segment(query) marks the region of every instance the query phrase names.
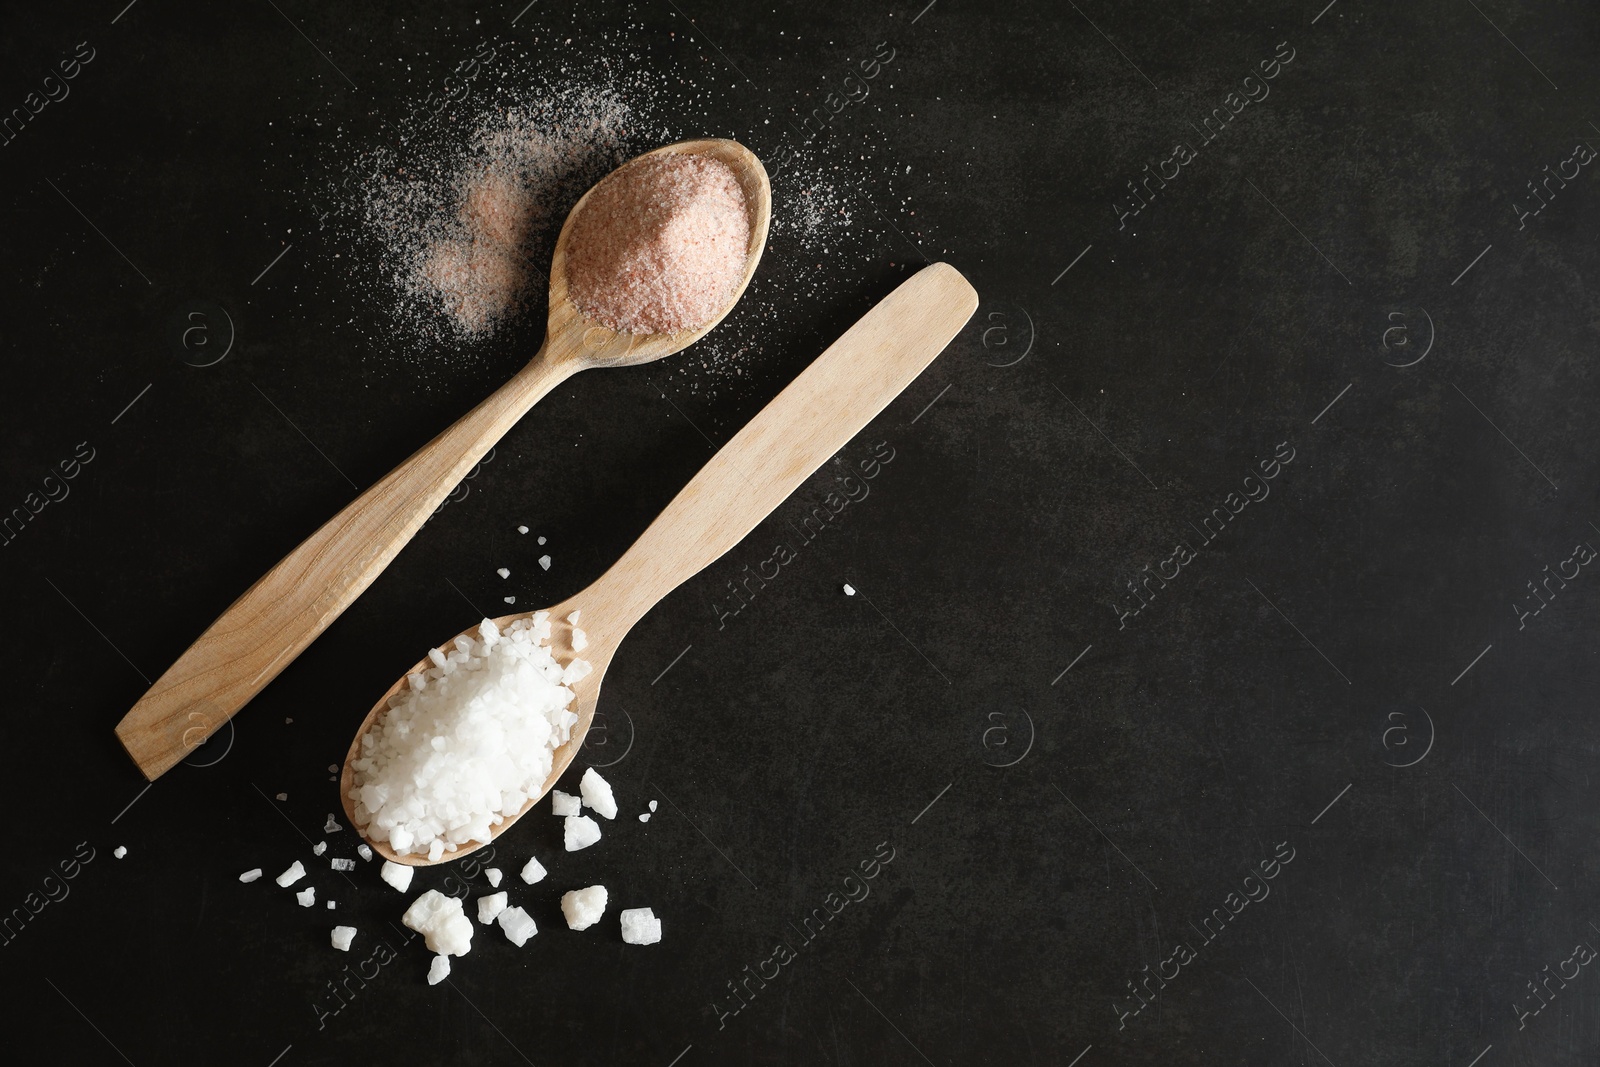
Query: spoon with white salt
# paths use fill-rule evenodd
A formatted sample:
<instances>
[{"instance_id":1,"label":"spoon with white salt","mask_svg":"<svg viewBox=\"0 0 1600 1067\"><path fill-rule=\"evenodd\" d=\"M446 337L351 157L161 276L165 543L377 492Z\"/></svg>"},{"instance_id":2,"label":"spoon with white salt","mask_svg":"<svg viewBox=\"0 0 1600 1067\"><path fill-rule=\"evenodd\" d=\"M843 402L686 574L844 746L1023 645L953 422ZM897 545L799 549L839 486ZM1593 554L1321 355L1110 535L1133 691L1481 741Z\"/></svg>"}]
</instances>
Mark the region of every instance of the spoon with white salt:
<instances>
[{"instance_id":1,"label":"spoon with white salt","mask_svg":"<svg viewBox=\"0 0 1600 1067\"><path fill-rule=\"evenodd\" d=\"M632 160L593 187L573 207L558 238L550 272L546 341L526 367L460 420L428 443L305 540L229 607L155 683L118 724L115 733L148 780L154 780L189 754L281 672L368 587L482 457L536 402L567 378L585 369L640 365L681 351L716 326L743 294L763 253L772 205L768 177L759 159L741 144L727 139L700 139L668 145ZM594 201L616 207L619 184L650 173L668 193L651 197L655 231L623 249L640 216L612 219L585 209ZM736 232L747 237L741 254L712 259L708 248L734 231L727 219L726 173L731 172L744 213ZM694 174L663 174L662 157L691 157L666 161L673 168L715 171L721 187L693 189ZM609 262L624 273L609 286L603 272ZM591 236L591 246L573 247L574 231Z\"/></svg>"},{"instance_id":2,"label":"spoon with white salt","mask_svg":"<svg viewBox=\"0 0 1600 1067\"><path fill-rule=\"evenodd\" d=\"M977 306L977 293L954 267L935 263L902 284L836 341L719 451L608 571L586 589L547 609L551 652L569 676L574 660L586 661L590 672L566 680L573 694L569 708L577 717L568 740L553 752L550 772L543 782L523 781L512 794L527 797L516 811L493 811L480 804L473 817L490 828L484 838L464 841L430 861L426 841L404 841L421 852L400 852L371 832L374 819L357 795L359 779L370 773L370 754L363 755L363 739L396 702L405 703L413 681L459 647L449 641L402 676L367 714L348 752L340 782L342 802L351 825L389 860L412 865L448 862L489 843L530 809L552 788L577 755L595 713L604 674L626 633L664 596L732 548L855 435L930 363L967 322ZM441 715L395 743L423 761L473 747L470 724ZM480 744L480 752L465 751L460 773L442 775L456 805L473 791L490 792L481 769L503 751L492 744ZM497 634L533 622L536 612L492 619ZM459 636L480 648L485 636L476 626ZM403 775L391 790L407 790ZM493 679L476 693L501 685Z\"/></svg>"}]
</instances>

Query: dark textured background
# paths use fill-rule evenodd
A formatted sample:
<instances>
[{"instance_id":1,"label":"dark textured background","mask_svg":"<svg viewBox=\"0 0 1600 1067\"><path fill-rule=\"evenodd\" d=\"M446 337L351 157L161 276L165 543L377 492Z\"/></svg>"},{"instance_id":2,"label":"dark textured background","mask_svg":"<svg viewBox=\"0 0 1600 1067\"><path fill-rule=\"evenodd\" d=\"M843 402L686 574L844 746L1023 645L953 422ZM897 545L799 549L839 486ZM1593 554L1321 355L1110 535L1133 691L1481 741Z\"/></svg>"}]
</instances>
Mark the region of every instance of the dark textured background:
<instances>
[{"instance_id":1,"label":"dark textured background","mask_svg":"<svg viewBox=\"0 0 1600 1067\"><path fill-rule=\"evenodd\" d=\"M1600 1061L1600 978L1580 962L1600 941L1593 776L1600 582L1584 568L1535 617L1527 586L1600 537L1594 437L1598 176L1587 166L1534 218L1528 183L1600 137L1595 68L1600 12L1577 0L863 5L663 3L468 7L114 1L16 10L7 20L0 108L16 107L83 40L96 57L0 154L5 301L2 508L18 507L84 441L94 460L1 551L6 646L24 661L8 704L2 799L12 813L0 910L40 908L0 949L10 1043L71 1063L697 1064L1580 1064ZM860 227L823 257L776 232L755 286L782 314L735 313L716 336L761 347L742 376L652 367L580 376L545 399L360 601L206 748L148 790L111 733L125 709L231 599L327 516L504 379L531 353L539 315L465 359L397 335L345 233L315 216L345 149L379 139L480 40L546 76L603 39L656 71L700 79L664 136L735 135L772 160L787 141L849 191ZM624 811L597 848L560 853L557 819L532 815L496 848L507 875L538 853L551 879L510 890L542 927L521 951L488 929L438 988L396 922L405 902L363 865L346 881L308 853L338 799L327 775L370 702L414 657L510 590L523 606L555 602L596 578L719 445L852 320L927 257L956 263L984 300L972 324L840 457L895 450L870 492L721 630L711 607L833 483L820 472L738 549L659 605L630 636L608 674L591 762L606 763ZM1125 183L1169 151L1285 41L1295 59L1124 229ZM1295 460L1138 614L1126 583L1157 566L1283 442ZM731 989L885 841L894 861L738 1013ZM792 125L881 41L897 56L868 99L802 145ZM228 313L236 343L214 367L186 365L172 321L198 299ZM1294 855L1212 943L1197 928L1264 859ZM561 924L558 893L594 881L613 892L606 922L580 935ZM398 955L336 1013L327 987L384 939ZM269 879L298 857L339 911L302 910ZM664 919L665 941L648 949L620 943L616 909L645 904ZM1141 1011L1130 987L1182 944L1195 956ZM556 566L540 572L518 522L546 535ZM326 945L336 919L362 930L349 958ZM47 880L60 862L93 849L70 883ZM416 887L459 887L435 868Z\"/></svg>"}]
</instances>

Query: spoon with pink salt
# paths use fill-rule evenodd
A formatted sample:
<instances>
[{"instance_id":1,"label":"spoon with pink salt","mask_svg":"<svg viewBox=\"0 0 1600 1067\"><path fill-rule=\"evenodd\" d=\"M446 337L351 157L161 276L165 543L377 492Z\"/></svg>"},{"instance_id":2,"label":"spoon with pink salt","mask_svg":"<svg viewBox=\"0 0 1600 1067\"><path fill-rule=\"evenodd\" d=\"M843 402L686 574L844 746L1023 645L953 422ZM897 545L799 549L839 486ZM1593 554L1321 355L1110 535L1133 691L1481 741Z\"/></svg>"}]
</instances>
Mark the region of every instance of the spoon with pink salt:
<instances>
[{"instance_id":1,"label":"spoon with pink salt","mask_svg":"<svg viewBox=\"0 0 1600 1067\"><path fill-rule=\"evenodd\" d=\"M546 340L527 366L478 406L411 456L303 542L232 604L156 682L117 725L117 736L146 777L152 781L185 757L267 685L365 590L489 449L542 397L579 370L644 364L681 351L715 327L741 297L764 250L771 209L770 183L760 159L732 139L700 139L664 146L629 161L594 186L573 206L558 238L550 272Z\"/></svg>"}]
</instances>

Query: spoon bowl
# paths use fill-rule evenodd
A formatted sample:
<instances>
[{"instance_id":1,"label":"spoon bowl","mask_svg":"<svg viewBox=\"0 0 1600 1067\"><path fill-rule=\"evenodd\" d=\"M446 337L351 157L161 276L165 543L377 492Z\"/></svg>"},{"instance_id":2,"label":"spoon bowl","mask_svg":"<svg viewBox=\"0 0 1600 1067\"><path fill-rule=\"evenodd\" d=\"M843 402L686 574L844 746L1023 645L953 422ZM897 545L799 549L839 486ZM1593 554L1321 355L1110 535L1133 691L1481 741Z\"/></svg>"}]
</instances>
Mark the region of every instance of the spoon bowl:
<instances>
[{"instance_id":1,"label":"spoon bowl","mask_svg":"<svg viewBox=\"0 0 1600 1067\"><path fill-rule=\"evenodd\" d=\"M321 634L375 579L498 440L542 397L571 375L587 368L640 365L682 350L716 326L736 304L751 279L765 247L771 211L770 183L762 163L747 148L730 139L700 139L664 146L624 164L609 178L646 158L666 154L691 154L719 160L731 168L744 195L750 230L743 272L719 313L699 327L668 334L618 332L586 316L570 297L566 267L573 222L586 208L594 189L576 202L559 234L550 270L549 307L545 339L535 356L500 388L357 498L287 555L232 604L146 692L115 728L118 738L146 778L153 782L221 727Z\"/></svg>"}]
</instances>

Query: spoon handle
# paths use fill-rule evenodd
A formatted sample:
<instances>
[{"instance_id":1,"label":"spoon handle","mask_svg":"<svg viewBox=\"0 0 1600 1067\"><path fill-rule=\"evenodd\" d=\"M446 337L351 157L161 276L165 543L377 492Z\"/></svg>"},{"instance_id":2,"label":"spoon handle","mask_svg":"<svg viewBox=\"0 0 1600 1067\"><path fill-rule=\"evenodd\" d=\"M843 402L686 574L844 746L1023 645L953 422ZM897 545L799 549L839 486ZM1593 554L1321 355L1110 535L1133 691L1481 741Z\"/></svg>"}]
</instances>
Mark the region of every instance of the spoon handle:
<instances>
[{"instance_id":1,"label":"spoon handle","mask_svg":"<svg viewBox=\"0 0 1600 1067\"><path fill-rule=\"evenodd\" d=\"M622 557L593 586L567 603L585 608L585 626L614 647L638 619L676 587L733 548L905 388L953 339L977 308L978 294L956 269L941 262L927 267L902 284L860 319L747 424L693 478Z\"/></svg>"},{"instance_id":2,"label":"spoon handle","mask_svg":"<svg viewBox=\"0 0 1600 1067\"><path fill-rule=\"evenodd\" d=\"M277 676L371 584L473 466L532 405L580 366L571 359L545 359L543 350L524 369L452 426L434 438L311 535L234 602L147 691L115 728L119 739L146 777L152 781L181 760Z\"/></svg>"}]
</instances>

